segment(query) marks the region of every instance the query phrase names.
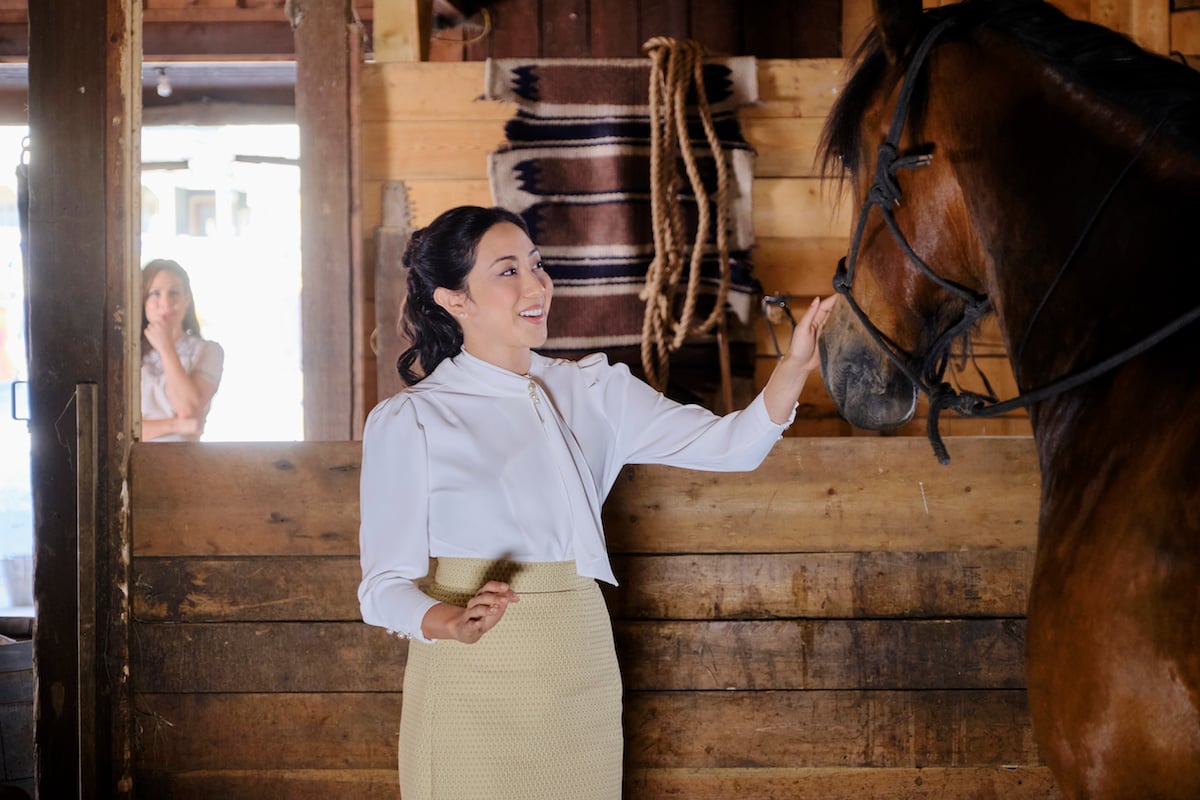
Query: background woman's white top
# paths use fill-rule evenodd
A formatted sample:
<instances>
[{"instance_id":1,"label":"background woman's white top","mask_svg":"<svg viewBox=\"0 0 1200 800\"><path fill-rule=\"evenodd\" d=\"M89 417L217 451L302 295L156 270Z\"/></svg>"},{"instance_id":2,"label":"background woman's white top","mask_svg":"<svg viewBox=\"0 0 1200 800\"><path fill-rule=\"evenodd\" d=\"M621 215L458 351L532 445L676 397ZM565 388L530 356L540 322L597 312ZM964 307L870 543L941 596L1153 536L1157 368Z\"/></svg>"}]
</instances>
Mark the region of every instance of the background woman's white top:
<instances>
[{"instance_id":1,"label":"background woman's white top","mask_svg":"<svg viewBox=\"0 0 1200 800\"><path fill-rule=\"evenodd\" d=\"M202 377L215 385L219 385L224 367L224 351L218 343L188 333L175 342L175 346L184 370L190 375ZM176 416L167 398L166 381L161 355L151 348L143 357L141 372L141 400L142 418L147 420L166 419ZM177 434L169 434L153 440L157 442L184 441L184 436Z\"/></svg>"},{"instance_id":2,"label":"background woman's white top","mask_svg":"<svg viewBox=\"0 0 1200 800\"><path fill-rule=\"evenodd\" d=\"M745 410L719 417L699 406L675 404L632 375L624 364L610 365L602 353L578 361L552 360L534 353L529 376L520 376L463 352L443 362L420 383L380 403L368 417L363 438L360 545L363 577L358 593L364 621L421 640L420 625L426 611L436 603L412 583L427 574L431 556L501 559L522 562L575 561L578 574L614 583L600 520L601 505L625 463L653 463L713 471L744 471L757 467L787 426L771 422L760 394Z\"/></svg>"}]
</instances>

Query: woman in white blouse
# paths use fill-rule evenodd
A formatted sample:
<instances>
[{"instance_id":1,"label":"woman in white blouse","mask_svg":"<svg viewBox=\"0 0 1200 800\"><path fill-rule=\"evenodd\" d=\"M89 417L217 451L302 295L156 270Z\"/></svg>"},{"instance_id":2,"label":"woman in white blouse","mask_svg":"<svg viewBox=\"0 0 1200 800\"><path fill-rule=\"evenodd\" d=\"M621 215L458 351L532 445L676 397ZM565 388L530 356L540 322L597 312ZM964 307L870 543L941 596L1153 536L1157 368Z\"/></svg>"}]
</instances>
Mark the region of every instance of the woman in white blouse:
<instances>
[{"instance_id":1,"label":"woman in white blouse","mask_svg":"<svg viewBox=\"0 0 1200 800\"><path fill-rule=\"evenodd\" d=\"M608 616L596 579L614 584L601 525L601 505L625 463L654 463L722 472L756 469L793 417L798 395L818 361L816 341L834 300L814 301L796 328L788 356L780 360L767 385L746 409L719 417L700 407L675 404L599 353L576 362L550 359L532 352L545 342L554 289L522 219L501 208L459 207L414 234L404 256L409 285L402 321L412 345L397 365L409 388L377 405L368 418L363 439L360 542L363 577L358 593L364 621L411 639L405 675L400 740L400 782L403 798L614 800L622 795L621 687ZM428 581L430 558L437 559L436 574Z\"/></svg>"},{"instance_id":2,"label":"woman in white blouse","mask_svg":"<svg viewBox=\"0 0 1200 800\"><path fill-rule=\"evenodd\" d=\"M212 399L218 389L222 375L224 354L220 344L201 337L188 275L176 261L165 259L157 259L147 263L142 272L143 303L141 390L142 436L143 441L197 441L201 436Z\"/></svg>"}]
</instances>

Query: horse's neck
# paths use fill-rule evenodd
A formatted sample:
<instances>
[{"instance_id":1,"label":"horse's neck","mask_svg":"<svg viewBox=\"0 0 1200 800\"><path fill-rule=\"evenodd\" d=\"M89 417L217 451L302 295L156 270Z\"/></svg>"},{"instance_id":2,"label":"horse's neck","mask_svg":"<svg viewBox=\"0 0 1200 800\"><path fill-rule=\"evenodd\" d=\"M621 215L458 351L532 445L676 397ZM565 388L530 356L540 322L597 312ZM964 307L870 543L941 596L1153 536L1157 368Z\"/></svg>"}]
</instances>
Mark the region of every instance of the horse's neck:
<instances>
[{"instance_id":1,"label":"horse's neck","mask_svg":"<svg viewBox=\"0 0 1200 800\"><path fill-rule=\"evenodd\" d=\"M986 48L948 48L938 51L936 89L930 94L927 133L937 145L936 159L951 163L979 251L978 275L998 311L1015 372L1023 388L1033 388L1117 351L1133 331L1150 328L1155 320L1180 312L1200 294L1199 270L1192 265L1192 213L1200 204L1200 161L1177 150L1163 135L1149 136L1151 128L1128 112L1100 107L1096 100L1048 79L1044 68L1020 49L1002 45ZM1142 289L1149 277L1175 295L1164 302ZM960 75L973 75L971 82L956 79Z\"/></svg>"},{"instance_id":2,"label":"horse's neck","mask_svg":"<svg viewBox=\"0 0 1200 800\"><path fill-rule=\"evenodd\" d=\"M1049 131L1056 119L1049 115L1042 132L1019 135L1026 141L988 145L993 159L963 186L973 225L983 245L987 286L999 315L1014 371L1023 390L1032 389L1109 357L1191 309L1200 297L1200 274L1192 244L1195 208L1200 206L1200 163L1178 155L1169 142L1150 142L1141 150L1139 136L1124 135L1124 142L1096 135L1080 120L1068 120L1059 115L1060 130ZM1169 158L1175 158L1179 171L1165 168Z\"/></svg>"}]
</instances>

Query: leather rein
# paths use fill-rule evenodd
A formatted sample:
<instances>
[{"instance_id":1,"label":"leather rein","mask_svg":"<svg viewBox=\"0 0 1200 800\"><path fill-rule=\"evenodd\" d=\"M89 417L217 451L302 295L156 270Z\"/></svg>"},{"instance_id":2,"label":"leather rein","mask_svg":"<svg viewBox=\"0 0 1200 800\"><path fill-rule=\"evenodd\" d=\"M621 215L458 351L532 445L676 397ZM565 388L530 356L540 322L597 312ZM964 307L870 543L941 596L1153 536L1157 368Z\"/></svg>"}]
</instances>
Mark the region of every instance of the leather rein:
<instances>
[{"instance_id":1,"label":"leather rein","mask_svg":"<svg viewBox=\"0 0 1200 800\"><path fill-rule=\"evenodd\" d=\"M833 282L833 289L844 298L873 341L918 390L925 392L930 401L926 432L939 463L949 464L950 458L939 431L939 418L942 410L950 409L965 417L992 417L1031 405L1084 384L1139 355L1200 317L1200 305L1133 345L1081 371L1070 374L1005 401L953 387L944 380L953 341L966 334L977 321L992 310L990 298L937 274L915 251L899 227L892 211L903 196L896 177L898 169L928 166L933 156L926 154L900 154L899 141L905 127L917 78L938 38L953 24L953 19L944 19L928 32L906 69L892 120L885 141L879 145L873 181L859 214L847 257L840 258ZM962 301L965 307L959 319L939 335L922 360L905 352L871 321L851 293L868 214L873 205L879 209L885 224L909 261L934 283ZM1025 342L1040 312L1121 182L1165 121L1165 116L1148 134L1099 204L1029 321L1017 356L1023 352Z\"/></svg>"}]
</instances>

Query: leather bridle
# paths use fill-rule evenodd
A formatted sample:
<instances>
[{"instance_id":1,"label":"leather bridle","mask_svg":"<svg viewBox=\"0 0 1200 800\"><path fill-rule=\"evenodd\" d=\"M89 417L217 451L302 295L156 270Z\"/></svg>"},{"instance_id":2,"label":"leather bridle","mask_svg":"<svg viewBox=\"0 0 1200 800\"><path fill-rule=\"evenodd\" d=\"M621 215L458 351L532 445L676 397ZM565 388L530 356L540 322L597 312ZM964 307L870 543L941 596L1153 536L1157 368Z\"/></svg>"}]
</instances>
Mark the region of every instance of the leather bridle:
<instances>
[{"instance_id":1,"label":"leather bridle","mask_svg":"<svg viewBox=\"0 0 1200 800\"><path fill-rule=\"evenodd\" d=\"M938 429L940 412L948 408L966 417L991 417L1028 406L1088 382L1141 353L1200 317L1200 305L1133 345L1092 366L1005 401L965 390L957 390L944 380L952 344L993 308L989 297L938 275L915 251L899 227L891 210L903 196L896 177L898 169L928 166L932 157L927 154L900 154L899 146L920 72L938 38L950 28L955 20L947 17L933 27L918 47L904 74L894 113L885 141L879 145L874 177L853 232L848 255L839 261L832 288L843 297L874 342L917 389L926 393L930 402L926 432L939 462L947 465L950 459ZM851 293L866 224L871 207L878 207L885 225L910 262L931 281L963 302L962 316L938 336L922 359L905 352L873 323ZM1115 191L1165 121L1165 116L1145 137L1136 153L1118 176L1078 238L1030 320L1018 351L1019 355L1039 314Z\"/></svg>"}]
</instances>

